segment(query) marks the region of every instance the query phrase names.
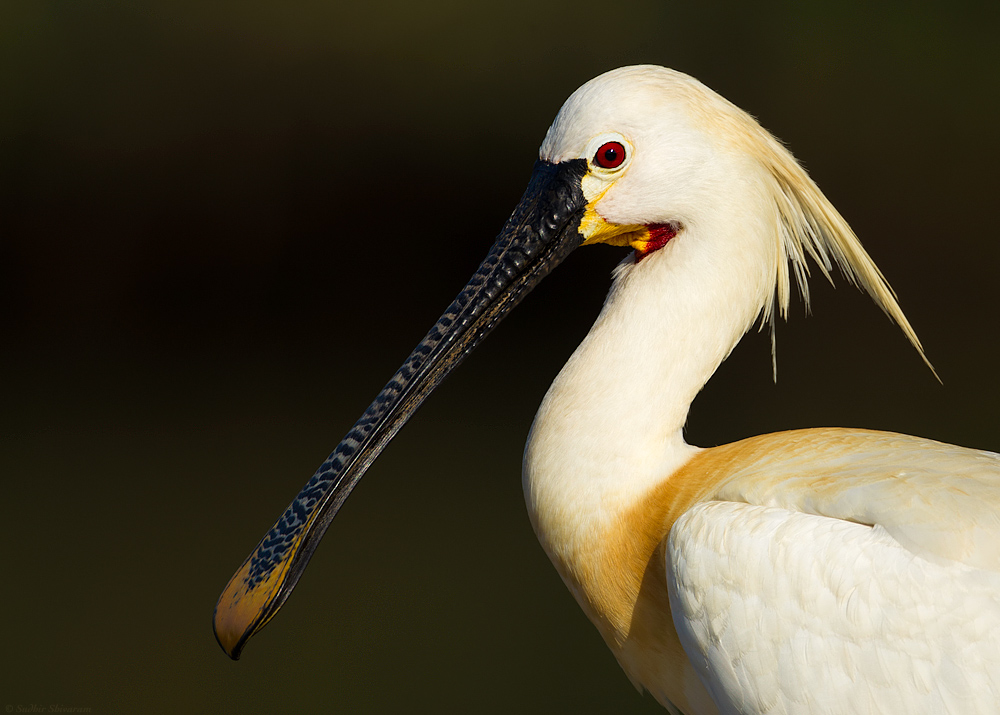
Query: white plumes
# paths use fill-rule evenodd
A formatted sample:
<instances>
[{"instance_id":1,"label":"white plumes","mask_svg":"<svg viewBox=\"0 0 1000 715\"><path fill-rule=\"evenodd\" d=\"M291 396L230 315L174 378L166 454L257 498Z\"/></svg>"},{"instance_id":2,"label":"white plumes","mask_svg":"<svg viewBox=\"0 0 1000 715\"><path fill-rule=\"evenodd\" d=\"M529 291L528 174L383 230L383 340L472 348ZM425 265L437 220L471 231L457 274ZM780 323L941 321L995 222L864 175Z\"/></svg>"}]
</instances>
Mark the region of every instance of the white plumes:
<instances>
[{"instance_id":1,"label":"white plumes","mask_svg":"<svg viewBox=\"0 0 1000 715\"><path fill-rule=\"evenodd\" d=\"M776 270L776 303L783 317L787 318L790 296L789 264L795 274L795 278L807 310L809 306L809 268L806 256L812 258L827 279L832 282L831 270L835 263L850 283L866 291L879 307L897 323L933 373L934 369L928 360L918 337L898 304L895 293L863 247L850 226L785 147L758 125L749 115L744 115L757 131L759 145L756 153L773 178L773 197L778 210L779 221L776 228L782 251ZM765 307L764 320L769 319L773 304Z\"/></svg>"}]
</instances>

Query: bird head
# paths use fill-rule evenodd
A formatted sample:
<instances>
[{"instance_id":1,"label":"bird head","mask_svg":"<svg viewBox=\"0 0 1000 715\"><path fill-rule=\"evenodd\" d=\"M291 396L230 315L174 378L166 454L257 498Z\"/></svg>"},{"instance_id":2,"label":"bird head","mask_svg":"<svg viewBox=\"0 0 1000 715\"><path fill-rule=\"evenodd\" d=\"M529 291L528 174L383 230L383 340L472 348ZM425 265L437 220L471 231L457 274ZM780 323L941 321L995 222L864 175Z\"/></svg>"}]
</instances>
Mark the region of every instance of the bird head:
<instances>
[{"instance_id":1,"label":"bird head","mask_svg":"<svg viewBox=\"0 0 1000 715\"><path fill-rule=\"evenodd\" d=\"M846 221L790 153L750 115L687 74L662 67L645 65L619 68L596 77L579 88L565 101L540 147L540 160L557 165L574 161L587 162L580 186L585 205L578 230L585 244L604 243L634 247L636 262L671 243L683 244L688 233L696 233L703 246L688 246L719 256L736 250L745 269L745 279L755 284L754 311L772 324L776 312L787 318L792 295L792 275L808 311L811 265L831 282L835 265L848 281L864 290L901 329L931 369L917 336L897 303L895 294Z\"/></svg>"}]
</instances>

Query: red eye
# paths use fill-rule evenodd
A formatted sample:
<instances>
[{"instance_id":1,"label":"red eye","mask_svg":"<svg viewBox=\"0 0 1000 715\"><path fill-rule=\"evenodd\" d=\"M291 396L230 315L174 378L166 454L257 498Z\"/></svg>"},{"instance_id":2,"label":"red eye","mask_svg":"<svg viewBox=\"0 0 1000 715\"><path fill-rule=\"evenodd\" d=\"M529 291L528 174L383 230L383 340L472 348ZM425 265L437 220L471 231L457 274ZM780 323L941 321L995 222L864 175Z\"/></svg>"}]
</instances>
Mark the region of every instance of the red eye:
<instances>
[{"instance_id":1,"label":"red eye","mask_svg":"<svg viewBox=\"0 0 1000 715\"><path fill-rule=\"evenodd\" d=\"M594 163L603 168L610 169L616 168L624 162L626 156L625 147L619 142L612 141L604 144L598 149L594 158Z\"/></svg>"}]
</instances>

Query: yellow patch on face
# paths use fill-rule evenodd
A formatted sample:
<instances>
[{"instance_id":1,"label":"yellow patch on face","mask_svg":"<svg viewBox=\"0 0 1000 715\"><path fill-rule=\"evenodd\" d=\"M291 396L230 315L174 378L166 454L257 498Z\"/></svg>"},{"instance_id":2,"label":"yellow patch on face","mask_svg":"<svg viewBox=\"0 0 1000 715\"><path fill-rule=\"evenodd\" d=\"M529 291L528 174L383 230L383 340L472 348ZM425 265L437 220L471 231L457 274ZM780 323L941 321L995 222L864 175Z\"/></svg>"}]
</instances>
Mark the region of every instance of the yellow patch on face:
<instances>
[{"instance_id":1,"label":"yellow patch on face","mask_svg":"<svg viewBox=\"0 0 1000 715\"><path fill-rule=\"evenodd\" d=\"M595 207L596 200L587 205L586 211L580 223L579 231L585 239L582 245L589 245L597 243L604 243L616 246L629 246L642 253L646 250L650 239L649 232L646 226L634 224L626 225L613 224L605 220L598 212Z\"/></svg>"}]
</instances>

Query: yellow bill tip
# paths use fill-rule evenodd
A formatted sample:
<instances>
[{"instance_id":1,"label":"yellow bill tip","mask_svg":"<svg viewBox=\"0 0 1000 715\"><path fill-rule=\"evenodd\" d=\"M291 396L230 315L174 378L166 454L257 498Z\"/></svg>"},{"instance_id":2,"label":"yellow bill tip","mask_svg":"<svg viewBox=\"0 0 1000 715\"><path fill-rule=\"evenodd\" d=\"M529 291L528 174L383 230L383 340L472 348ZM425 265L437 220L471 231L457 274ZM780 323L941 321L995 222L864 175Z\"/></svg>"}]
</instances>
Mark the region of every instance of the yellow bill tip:
<instances>
[{"instance_id":1,"label":"yellow bill tip","mask_svg":"<svg viewBox=\"0 0 1000 715\"><path fill-rule=\"evenodd\" d=\"M261 578L252 578L254 562L253 554L232 577L218 600L213 617L213 624L216 640L229 657L237 661L246 642L270 620L281 605L280 589L285 580L289 559L278 564Z\"/></svg>"}]
</instances>

